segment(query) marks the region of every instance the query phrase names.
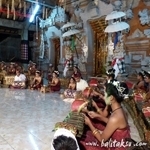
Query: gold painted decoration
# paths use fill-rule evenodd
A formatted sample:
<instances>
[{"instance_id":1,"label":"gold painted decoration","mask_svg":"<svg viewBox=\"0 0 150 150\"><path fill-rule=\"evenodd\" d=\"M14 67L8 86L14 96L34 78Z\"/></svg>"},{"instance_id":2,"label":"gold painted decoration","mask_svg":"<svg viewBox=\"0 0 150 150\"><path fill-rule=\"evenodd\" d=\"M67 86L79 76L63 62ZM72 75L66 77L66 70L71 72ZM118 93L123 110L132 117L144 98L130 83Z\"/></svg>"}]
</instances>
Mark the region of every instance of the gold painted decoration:
<instances>
[{"instance_id":1,"label":"gold painted decoration","mask_svg":"<svg viewBox=\"0 0 150 150\"><path fill-rule=\"evenodd\" d=\"M15 11L14 10L14 0L12 0L11 12Z\"/></svg>"},{"instance_id":2,"label":"gold painted decoration","mask_svg":"<svg viewBox=\"0 0 150 150\"><path fill-rule=\"evenodd\" d=\"M2 0L0 0L0 10L2 7Z\"/></svg>"},{"instance_id":3,"label":"gold painted decoration","mask_svg":"<svg viewBox=\"0 0 150 150\"><path fill-rule=\"evenodd\" d=\"M104 31L107 25L105 21L105 16L94 20L90 20L90 24L92 28L94 34L93 37L94 41L94 45L93 45L94 47L93 52L94 50L93 57L93 75L101 75L105 73L105 68L107 53L106 47L107 43L107 37L108 37L106 33Z\"/></svg>"},{"instance_id":4,"label":"gold painted decoration","mask_svg":"<svg viewBox=\"0 0 150 150\"><path fill-rule=\"evenodd\" d=\"M13 15L13 19L14 21L16 17L15 10L14 8Z\"/></svg>"},{"instance_id":5,"label":"gold painted decoration","mask_svg":"<svg viewBox=\"0 0 150 150\"><path fill-rule=\"evenodd\" d=\"M21 0L19 2L19 7L21 10L22 6Z\"/></svg>"},{"instance_id":6,"label":"gold painted decoration","mask_svg":"<svg viewBox=\"0 0 150 150\"><path fill-rule=\"evenodd\" d=\"M9 18L9 11L10 13L9 6L9 2L7 5L7 18Z\"/></svg>"},{"instance_id":7,"label":"gold painted decoration","mask_svg":"<svg viewBox=\"0 0 150 150\"><path fill-rule=\"evenodd\" d=\"M24 18L26 15L26 2L24 0Z\"/></svg>"}]
</instances>

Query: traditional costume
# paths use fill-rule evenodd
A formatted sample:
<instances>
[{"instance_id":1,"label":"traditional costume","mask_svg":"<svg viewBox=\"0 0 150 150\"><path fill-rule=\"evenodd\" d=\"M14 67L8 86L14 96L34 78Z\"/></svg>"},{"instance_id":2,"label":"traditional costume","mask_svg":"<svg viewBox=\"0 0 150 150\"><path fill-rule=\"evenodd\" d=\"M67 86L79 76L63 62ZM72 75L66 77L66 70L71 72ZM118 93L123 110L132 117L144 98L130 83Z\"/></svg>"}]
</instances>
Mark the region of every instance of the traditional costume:
<instances>
[{"instance_id":1,"label":"traditional costume","mask_svg":"<svg viewBox=\"0 0 150 150\"><path fill-rule=\"evenodd\" d=\"M51 150L55 150L53 145L53 140L57 138L58 137L63 135L64 136L72 138L74 140L75 140L77 148L77 150L80 150L78 143L74 134L70 131L66 129L62 128L61 128L57 130L54 135L54 139L52 140L51 146Z\"/></svg>"},{"instance_id":2,"label":"traditional costume","mask_svg":"<svg viewBox=\"0 0 150 150\"><path fill-rule=\"evenodd\" d=\"M31 89L36 90L40 90L42 86L42 78L40 76L40 71L36 71L37 74L39 74L39 77L35 77L34 79L34 83L31 85ZM39 78L39 79L38 80L38 78Z\"/></svg>"},{"instance_id":3,"label":"traditional costume","mask_svg":"<svg viewBox=\"0 0 150 150\"><path fill-rule=\"evenodd\" d=\"M130 138L130 131L129 127L127 127L123 129L117 129L110 138L105 144L105 146L103 142L100 143L93 135L92 131L91 131L87 129L81 139L78 139L79 145L82 150L125 150L127 149L129 145L126 144L126 140L124 139L129 138ZM96 128L100 130L101 131L103 131L105 127L102 123L99 122L97 122L97 126L95 122L95 124ZM121 141L124 142L124 145L118 144L118 145L117 147L117 143L121 143ZM115 141L116 141L116 145L112 142ZM126 145L125 147L123 146Z\"/></svg>"},{"instance_id":4,"label":"traditional costume","mask_svg":"<svg viewBox=\"0 0 150 150\"><path fill-rule=\"evenodd\" d=\"M55 84L55 82L52 78L52 82L50 86L50 91L55 92L56 91L60 91L61 87L61 83L59 79L58 80L57 84ZM55 73L57 77L59 76L59 72L57 71L52 72ZM54 85L53 86L53 84L54 84Z\"/></svg>"},{"instance_id":5,"label":"traditional costume","mask_svg":"<svg viewBox=\"0 0 150 150\"><path fill-rule=\"evenodd\" d=\"M26 76L23 74L19 74L19 76L17 75L15 76L14 83L10 86L11 88L22 89L26 87L26 82L25 84L26 80Z\"/></svg>"},{"instance_id":6,"label":"traditional costume","mask_svg":"<svg viewBox=\"0 0 150 150\"><path fill-rule=\"evenodd\" d=\"M60 91L61 87L61 84L59 80L58 83L54 86L50 86L50 90L54 92L56 91Z\"/></svg>"}]
</instances>

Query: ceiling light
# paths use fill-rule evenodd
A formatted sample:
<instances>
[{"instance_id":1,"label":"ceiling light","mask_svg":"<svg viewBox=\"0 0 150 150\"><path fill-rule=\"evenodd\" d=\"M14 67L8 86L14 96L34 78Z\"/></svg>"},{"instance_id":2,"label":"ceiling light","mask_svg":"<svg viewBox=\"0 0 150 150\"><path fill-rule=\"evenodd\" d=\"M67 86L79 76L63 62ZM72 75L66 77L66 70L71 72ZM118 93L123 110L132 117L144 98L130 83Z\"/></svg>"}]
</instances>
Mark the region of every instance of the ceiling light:
<instances>
[{"instance_id":1,"label":"ceiling light","mask_svg":"<svg viewBox=\"0 0 150 150\"><path fill-rule=\"evenodd\" d=\"M29 22L31 22L35 19L34 18L40 7L41 6L37 5L36 6L30 18Z\"/></svg>"}]
</instances>

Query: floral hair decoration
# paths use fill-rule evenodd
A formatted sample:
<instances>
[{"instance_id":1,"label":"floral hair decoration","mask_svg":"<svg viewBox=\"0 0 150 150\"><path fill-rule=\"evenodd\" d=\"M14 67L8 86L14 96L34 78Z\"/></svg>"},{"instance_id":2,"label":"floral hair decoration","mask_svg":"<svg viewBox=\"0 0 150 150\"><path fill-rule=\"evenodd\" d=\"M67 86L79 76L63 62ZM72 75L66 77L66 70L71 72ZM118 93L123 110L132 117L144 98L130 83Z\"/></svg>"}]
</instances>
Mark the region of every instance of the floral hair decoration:
<instances>
[{"instance_id":1,"label":"floral hair decoration","mask_svg":"<svg viewBox=\"0 0 150 150\"><path fill-rule=\"evenodd\" d=\"M55 74L59 75L59 71L54 71Z\"/></svg>"},{"instance_id":2,"label":"floral hair decoration","mask_svg":"<svg viewBox=\"0 0 150 150\"><path fill-rule=\"evenodd\" d=\"M115 69L112 68L110 69L107 71L106 70L106 74L111 75L109 74L114 74L115 73Z\"/></svg>"},{"instance_id":3,"label":"floral hair decoration","mask_svg":"<svg viewBox=\"0 0 150 150\"><path fill-rule=\"evenodd\" d=\"M116 88L117 89L119 94L121 97L128 98L128 94L124 94L124 91L127 89L125 87L121 86L120 82L116 80L115 79L112 83Z\"/></svg>"}]
</instances>

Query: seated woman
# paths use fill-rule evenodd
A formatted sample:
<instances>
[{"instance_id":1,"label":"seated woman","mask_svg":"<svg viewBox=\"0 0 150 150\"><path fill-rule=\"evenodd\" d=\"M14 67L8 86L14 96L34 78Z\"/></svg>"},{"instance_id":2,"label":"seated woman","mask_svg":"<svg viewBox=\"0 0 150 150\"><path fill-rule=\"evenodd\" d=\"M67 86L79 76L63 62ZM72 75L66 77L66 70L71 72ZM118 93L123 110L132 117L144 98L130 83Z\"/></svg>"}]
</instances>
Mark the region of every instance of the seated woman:
<instances>
[{"instance_id":1,"label":"seated woman","mask_svg":"<svg viewBox=\"0 0 150 150\"><path fill-rule=\"evenodd\" d=\"M149 100L150 100L150 72L145 72L145 81L147 84L147 91L146 89L147 94L146 99Z\"/></svg>"},{"instance_id":2,"label":"seated woman","mask_svg":"<svg viewBox=\"0 0 150 150\"><path fill-rule=\"evenodd\" d=\"M144 80L144 74L141 72L139 72L137 76L138 82L137 83L133 85L132 89L137 89L145 91L146 89L146 84Z\"/></svg>"},{"instance_id":3,"label":"seated woman","mask_svg":"<svg viewBox=\"0 0 150 150\"><path fill-rule=\"evenodd\" d=\"M7 71L8 75L15 75L16 74L16 70L14 65L16 64L14 63L10 63L10 64Z\"/></svg>"},{"instance_id":4,"label":"seated woman","mask_svg":"<svg viewBox=\"0 0 150 150\"><path fill-rule=\"evenodd\" d=\"M64 98L74 98L75 97L76 87L76 82L74 78L72 77L71 77L69 82L68 89L67 88L64 92Z\"/></svg>"},{"instance_id":5,"label":"seated woman","mask_svg":"<svg viewBox=\"0 0 150 150\"><path fill-rule=\"evenodd\" d=\"M29 75L35 75L36 69L37 71L36 64L37 63L32 63L34 62L30 63L28 67L28 71Z\"/></svg>"},{"instance_id":6,"label":"seated woman","mask_svg":"<svg viewBox=\"0 0 150 150\"><path fill-rule=\"evenodd\" d=\"M49 64L48 75L48 80L51 81L52 81L52 75L54 71L54 66L51 64Z\"/></svg>"},{"instance_id":7,"label":"seated woman","mask_svg":"<svg viewBox=\"0 0 150 150\"><path fill-rule=\"evenodd\" d=\"M89 129L82 138L78 140L80 145L80 148L83 150L101 150L105 149L114 150L126 150L128 146L125 141L126 138L130 138L130 132L126 116L122 108L121 103L123 101L123 97L121 97L117 89L112 83L108 83L106 87L105 99L106 103L106 104L110 106L112 110L111 115L108 117L103 116L95 112L91 111L88 112L88 115L85 115L85 124L89 127L90 131ZM106 123L106 127L104 128L100 126L96 128L93 124L92 121L92 119L96 119ZM121 142L122 141L126 144L122 145L117 144L120 142ZM116 144L112 144L114 140ZM93 142L94 140L94 144ZM104 144L105 142L105 146Z\"/></svg>"},{"instance_id":8,"label":"seated woman","mask_svg":"<svg viewBox=\"0 0 150 150\"><path fill-rule=\"evenodd\" d=\"M19 70L16 70L16 75L14 79L14 81L10 87L11 88L21 89L25 89L26 87L26 77L23 73L22 75Z\"/></svg>"},{"instance_id":9,"label":"seated woman","mask_svg":"<svg viewBox=\"0 0 150 150\"><path fill-rule=\"evenodd\" d=\"M82 78L80 69L76 66L73 67L73 72L72 77L76 78L74 77L77 75L81 76L81 78Z\"/></svg>"},{"instance_id":10,"label":"seated woman","mask_svg":"<svg viewBox=\"0 0 150 150\"><path fill-rule=\"evenodd\" d=\"M59 76L59 72L58 71L54 71L52 75L52 81L50 83L50 92L60 91L61 86Z\"/></svg>"},{"instance_id":11,"label":"seated woman","mask_svg":"<svg viewBox=\"0 0 150 150\"><path fill-rule=\"evenodd\" d=\"M7 66L6 63L2 61L0 66L0 70L1 72L5 72L6 74L7 70Z\"/></svg>"},{"instance_id":12,"label":"seated woman","mask_svg":"<svg viewBox=\"0 0 150 150\"><path fill-rule=\"evenodd\" d=\"M42 85L42 78L40 74L40 71L36 71L35 76L33 80L33 84L32 82L30 89L35 90L40 90Z\"/></svg>"}]
</instances>

